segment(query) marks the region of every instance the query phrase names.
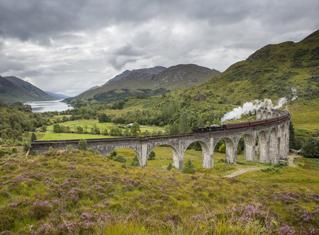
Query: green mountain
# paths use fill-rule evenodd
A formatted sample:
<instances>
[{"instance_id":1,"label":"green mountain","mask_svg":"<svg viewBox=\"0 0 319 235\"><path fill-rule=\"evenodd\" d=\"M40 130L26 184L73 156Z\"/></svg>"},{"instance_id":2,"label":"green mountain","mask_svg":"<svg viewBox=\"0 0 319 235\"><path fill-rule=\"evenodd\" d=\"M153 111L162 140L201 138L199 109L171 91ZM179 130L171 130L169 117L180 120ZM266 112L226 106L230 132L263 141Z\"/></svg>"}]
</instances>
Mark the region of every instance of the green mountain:
<instances>
[{"instance_id":1,"label":"green mountain","mask_svg":"<svg viewBox=\"0 0 319 235\"><path fill-rule=\"evenodd\" d=\"M181 64L167 68L160 66L149 68L131 70L127 70L111 79L101 87L91 88L90 90L86 91L78 96L67 100L94 100L103 102L117 100L122 98L133 97L142 98L162 94L168 91L177 89L178 88L183 88L190 87L196 84L200 84L205 82L212 77L220 73L218 71L192 64Z\"/></svg>"},{"instance_id":2,"label":"green mountain","mask_svg":"<svg viewBox=\"0 0 319 235\"><path fill-rule=\"evenodd\" d=\"M52 97L45 92L31 84L16 77L11 76L7 77L4 77L0 76L0 102L5 103L23 102L30 101L51 100L54 98Z\"/></svg>"},{"instance_id":3,"label":"green mountain","mask_svg":"<svg viewBox=\"0 0 319 235\"><path fill-rule=\"evenodd\" d=\"M224 72L217 76L211 76L209 81L203 84L184 89L173 91L164 95L136 101L131 100L124 105L124 109L118 115L119 120L123 120L132 121L136 120L142 123L157 124L161 124L176 123L182 125L183 122L188 122L192 125L203 125L218 122L225 113L247 101L258 99L270 98L274 101L281 97L286 97L289 99L297 95L297 99L289 103L289 109L298 128L309 131L313 131L319 128L319 31L316 31L301 41L299 42L285 42L277 44L268 45L258 50L245 60L236 63L232 65ZM135 109L135 113L131 110Z\"/></svg>"}]
</instances>

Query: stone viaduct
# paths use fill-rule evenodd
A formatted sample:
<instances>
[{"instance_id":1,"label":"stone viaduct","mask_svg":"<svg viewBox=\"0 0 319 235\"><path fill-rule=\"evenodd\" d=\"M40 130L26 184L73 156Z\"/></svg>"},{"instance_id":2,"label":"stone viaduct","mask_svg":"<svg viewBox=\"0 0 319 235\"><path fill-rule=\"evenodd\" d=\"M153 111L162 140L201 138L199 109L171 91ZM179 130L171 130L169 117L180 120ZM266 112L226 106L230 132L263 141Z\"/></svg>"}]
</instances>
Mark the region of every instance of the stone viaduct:
<instances>
[{"instance_id":1,"label":"stone viaduct","mask_svg":"<svg viewBox=\"0 0 319 235\"><path fill-rule=\"evenodd\" d=\"M141 167L146 166L149 154L156 146L168 146L172 148L173 152L173 165L178 169L183 168L184 154L188 147L193 143L198 142L202 149L203 160L202 164L204 168L212 168L214 164L214 151L216 146L220 141L224 141L226 148L226 162L231 164L236 162L238 145L241 138L244 140L244 155L246 160L251 161L258 161L263 163L278 164L280 159L287 159L289 148L289 130L290 116L287 111L271 110L259 110L256 114L257 121L234 124L224 125L224 129L177 135L167 135L144 137L111 138L99 139L91 139L87 140L89 147L106 155L110 153L116 148L121 147L135 149ZM36 141L32 143L31 150L36 153L40 153L48 151L50 147L58 149L66 149L68 145L77 148L80 140L66 140L64 141Z\"/></svg>"}]
</instances>

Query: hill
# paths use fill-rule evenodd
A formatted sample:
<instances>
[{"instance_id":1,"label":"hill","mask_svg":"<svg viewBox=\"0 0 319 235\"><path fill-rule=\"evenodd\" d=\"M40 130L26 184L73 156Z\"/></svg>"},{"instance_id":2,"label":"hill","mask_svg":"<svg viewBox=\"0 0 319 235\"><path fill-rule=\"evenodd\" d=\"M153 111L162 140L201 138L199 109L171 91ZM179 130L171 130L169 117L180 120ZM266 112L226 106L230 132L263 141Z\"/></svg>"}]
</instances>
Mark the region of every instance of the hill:
<instances>
[{"instance_id":1,"label":"hill","mask_svg":"<svg viewBox=\"0 0 319 235\"><path fill-rule=\"evenodd\" d=\"M13 76L5 77L0 76L0 101L4 103L24 102L29 101L51 100L54 98L52 97L45 92L28 82L24 81L23 80Z\"/></svg>"},{"instance_id":2,"label":"hill","mask_svg":"<svg viewBox=\"0 0 319 235\"><path fill-rule=\"evenodd\" d=\"M314 131L319 129L319 112L318 108L319 104L319 31L316 31L304 39L299 42L286 42L268 45L258 50L245 60L236 63L230 66L226 71L203 84L180 90L173 91L162 96L149 98L142 100L129 100L119 114L115 114L111 109L109 112L118 116L118 120L123 120L134 121L134 118L142 123L155 124L180 124L188 119L189 125L205 125L218 122L225 113L236 107L241 105L245 102L257 99L271 98L274 101L281 97L286 97L290 99L297 95L298 98L289 104L289 108L298 127L302 128L307 127L306 131ZM133 112L135 107L135 115Z\"/></svg>"},{"instance_id":3,"label":"hill","mask_svg":"<svg viewBox=\"0 0 319 235\"><path fill-rule=\"evenodd\" d=\"M201 84L219 73L218 71L192 64L182 64L166 68L161 66L132 70L127 70L111 79L101 87L93 88L70 100L90 100L103 101L103 102L116 100L129 97L147 97L164 93L168 91L192 86L196 84Z\"/></svg>"},{"instance_id":4,"label":"hill","mask_svg":"<svg viewBox=\"0 0 319 235\"><path fill-rule=\"evenodd\" d=\"M63 94L57 93L46 91L45 91L47 94L56 99L59 100L65 99L69 97L70 96L67 96Z\"/></svg>"}]
</instances>

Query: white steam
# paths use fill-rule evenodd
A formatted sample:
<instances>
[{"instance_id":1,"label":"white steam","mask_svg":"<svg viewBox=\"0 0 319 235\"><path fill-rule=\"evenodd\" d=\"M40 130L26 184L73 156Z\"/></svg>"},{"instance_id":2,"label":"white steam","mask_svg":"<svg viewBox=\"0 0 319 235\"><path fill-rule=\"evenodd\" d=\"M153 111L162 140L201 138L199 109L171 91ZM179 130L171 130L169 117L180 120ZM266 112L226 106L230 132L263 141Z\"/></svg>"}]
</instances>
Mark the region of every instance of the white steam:
<instances>
[{"instance_id":1,"label":"white steam","mask_svg":"<svg viewBox=\"0 0 319 235\"><path fill-rule=\"evenodd\" d=\"M273 105L272 101L269 99L260 100L256 100L244 103L241 107L237 107L235 108L231 111L227 113L221 118L221 122L224 122L228 120L236 120L240 119L243 115L254 115L259 109L263 108L263 109L271 111L271 109L279 109L285 105L288 101L288 98L284 97L283 97L278 100L276 105ZM297 99L297 89L295 88L291 88L292 95L290 100L292 101L296 99Z\"/></svg>"}]
</instances>

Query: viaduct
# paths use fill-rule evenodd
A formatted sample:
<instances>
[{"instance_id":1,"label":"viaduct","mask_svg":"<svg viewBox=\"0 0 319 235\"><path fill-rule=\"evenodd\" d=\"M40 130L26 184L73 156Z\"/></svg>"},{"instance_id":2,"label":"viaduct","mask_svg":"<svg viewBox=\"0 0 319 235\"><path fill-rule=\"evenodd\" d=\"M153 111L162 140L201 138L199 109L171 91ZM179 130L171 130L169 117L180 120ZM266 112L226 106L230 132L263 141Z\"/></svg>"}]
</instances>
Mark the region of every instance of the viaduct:
<instances>
[{"instance_id":1,"label":"viaduct","mask_svg":"<svg viewBox=\"0 0 319 235\"><path fill-rule=\"evenodd\" d=\"M89 139L87 142L89 147L106 155L112 152L116 148L122 147L134 149L136 151L140 166L146 166L149 154L156 146L170 146L173 151L173 165L178 169L182 169L185 150L193 143L198 142L202 149L203 160L201 165L205 168L212 168L214 164L214 152L215 148L220 141L224 141L226 146L226 162L231 164L236 162L237 158L237 150L240 138L244 139L244 155L246 160L251 161L258 161L263 163L278 164L279 160L287 158L289 150L289 130L290 114L286 111L259 109L256 113L256 121L234 124L224 125L224 128L186 134L176 135L166 135L143 137L109 138L101 139ZM31 150L36 153L42 153L48 151L50 147L62 150L70 146L77 148L80 140L66 140L62 141L58 141L34 141L31 146Z\"/></svg>"}]
</instances>

